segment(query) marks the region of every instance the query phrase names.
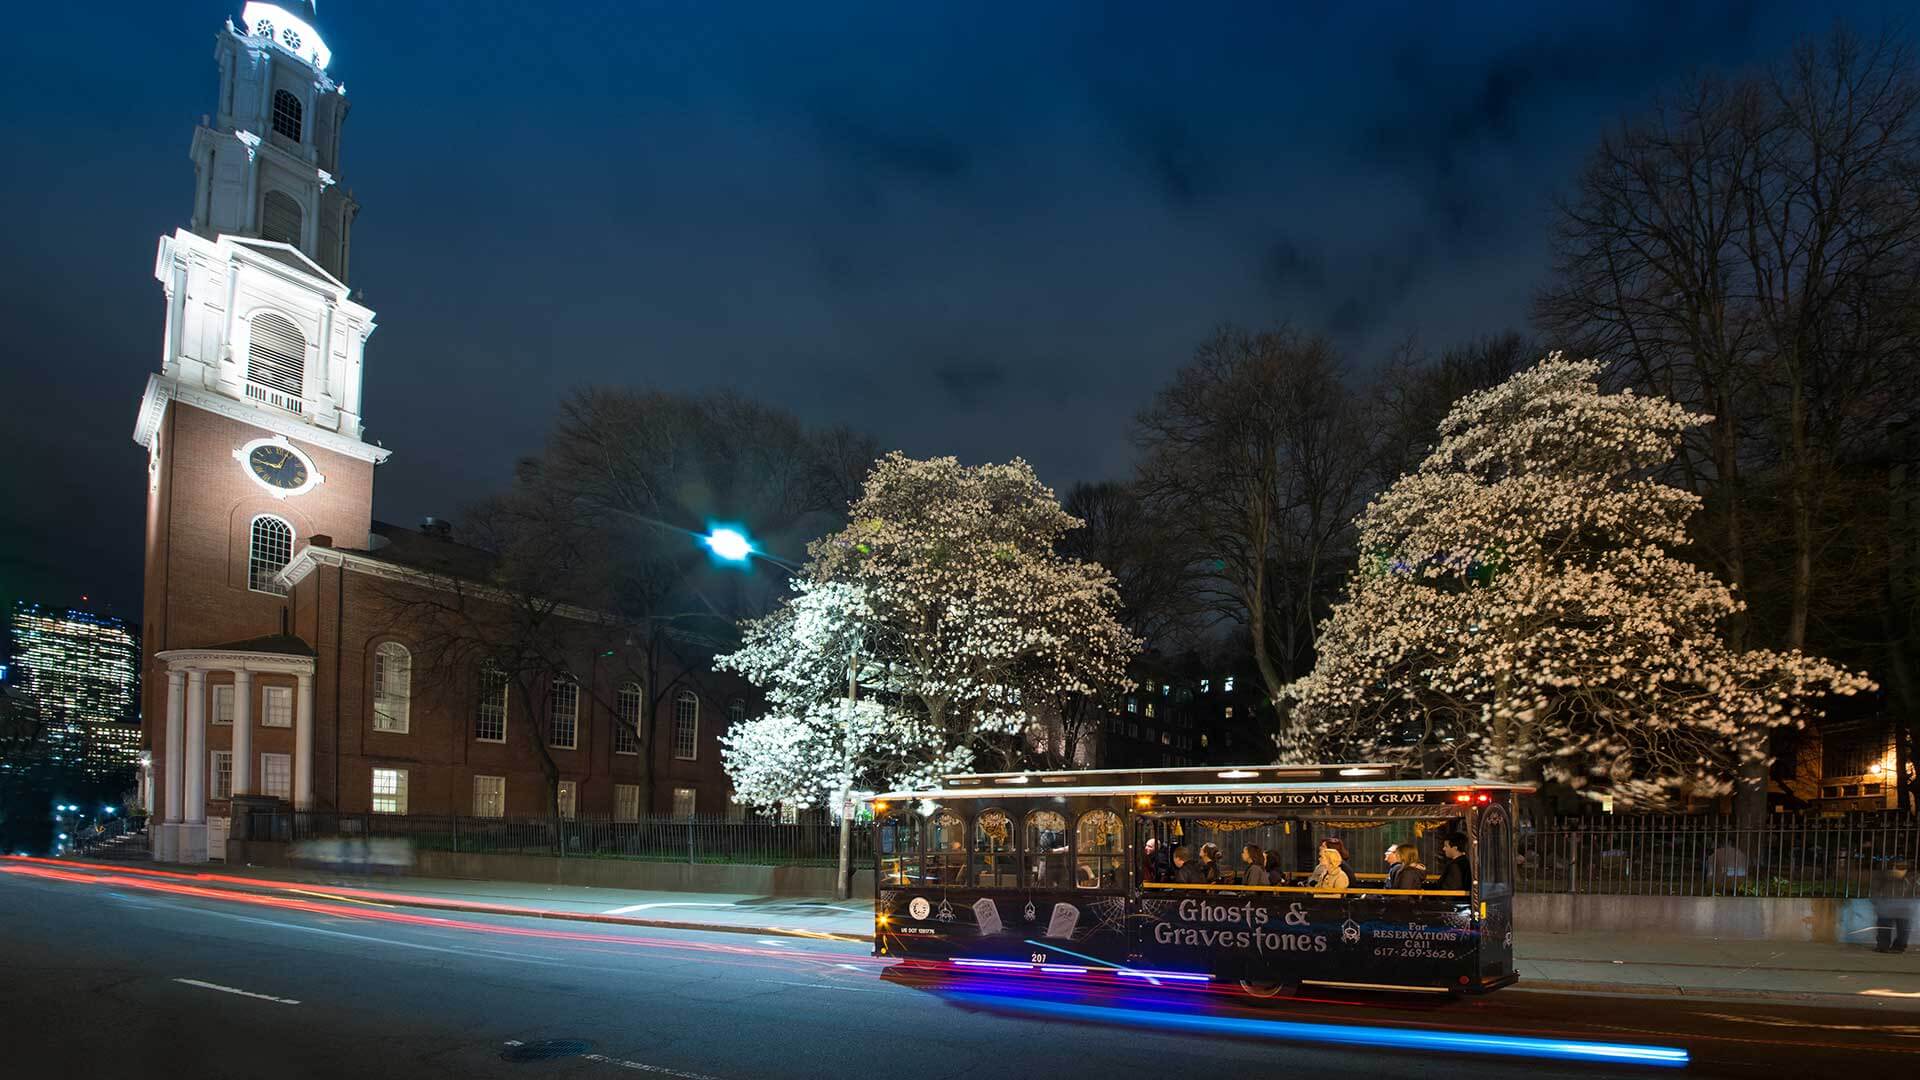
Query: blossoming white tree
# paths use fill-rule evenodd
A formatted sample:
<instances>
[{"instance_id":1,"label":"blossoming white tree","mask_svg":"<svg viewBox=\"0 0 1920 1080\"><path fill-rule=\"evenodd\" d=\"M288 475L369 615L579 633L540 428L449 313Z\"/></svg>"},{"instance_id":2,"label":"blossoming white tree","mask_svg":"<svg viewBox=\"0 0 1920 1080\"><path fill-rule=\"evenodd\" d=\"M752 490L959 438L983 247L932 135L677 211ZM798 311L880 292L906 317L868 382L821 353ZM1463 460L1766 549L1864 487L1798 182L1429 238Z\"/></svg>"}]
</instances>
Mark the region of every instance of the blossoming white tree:
<instances>
[{"instance_id":1,"label":"blossoming white tree","mask_svg":"<svg viewBox=\"0 0 1920 1080\"><path fill-rule=\"evenodd\" d=\"M1545 780L1642 808L1728 793L1740 762L1765 759L1771 729L1803 724L1821 694L1850 694L1870 686L1866 679L1799 652L1731 651L1720 627L1743 603L1712 575L1674 556L1699 498L1650 479L1650 470L1671 457L1684 430L1705 420L1664 399L1600 392L1597 362L1563 360L1558 353L1497 387L1460 399L1441 426L1441 442L1417 470L1394 483L1360 518L1362 560L1323 630L1316 668L1287 690L1293 704L1282 744L1289 761L1335 755L1419 761L1430 774Z\"/></svg>"},{"instance_id":2,"label":"blossoming white tree","mask_svg":"<svg viewBox=\"0 0 1920 1080\"><path fill-rule=\"evenodd\" d=\"M896 452L876 462L843 530L816 541L797 593L770 617L748 625L741 649L719 661L767 690L770 713L738 727L723 751L739 797L748 802L808 804L858 786L908 784L973 766L984 751L998 751L1009 766L1036 713L1078 696L1117 697L1138 641L1119 624L1113 578L1098 564L1061 557L1055 548L1060 535L1079 525L1023 461L967 468L951 457L917 461ZM865 686L869 700L851 704Z\"/></svg>"},{"instance_id":3,"label":"blossoming white tree","mask_svg":"<svg viewBox=\"0 0 1920 1080\"><path fill-rule=\"evenodd\" d=\"M1141 644L1117 619L1118 597L1112 576L1099 564L1060 556L1055 545L1062 535L1079 525L1024 461L968 467L949 457L918 461L896 452L878 461L849 513L849 526L810 545L814 575L858 588L872 616L866 651L883 670L890 697L941 733L942 752L973 758L990 749L1001 751L1003 767L1017 765L1018 739L1037 714L1070 695L1114 696L1122 689L1126 665Z\"/></svg>"},{"instance_id":4,"label":"blossoming white tree","mask_svg":"<svg viewBox=\"0 0 1920 1080\"><path fill-rule=\"evenodd\" d=\"M849 791L916 784L965 763L944 750L940 732L909 711L872 698L857 701L849 696L868 633L873 632L873 614L856 587L843 582L797 581L795 595L772 614L745 625L741 648L715 662L740 673L765 691L770 711L733 727L722 738L722 758L740 801L761 806L783 805L802 809L825 804Z\"/></svg>"}]
</instances>

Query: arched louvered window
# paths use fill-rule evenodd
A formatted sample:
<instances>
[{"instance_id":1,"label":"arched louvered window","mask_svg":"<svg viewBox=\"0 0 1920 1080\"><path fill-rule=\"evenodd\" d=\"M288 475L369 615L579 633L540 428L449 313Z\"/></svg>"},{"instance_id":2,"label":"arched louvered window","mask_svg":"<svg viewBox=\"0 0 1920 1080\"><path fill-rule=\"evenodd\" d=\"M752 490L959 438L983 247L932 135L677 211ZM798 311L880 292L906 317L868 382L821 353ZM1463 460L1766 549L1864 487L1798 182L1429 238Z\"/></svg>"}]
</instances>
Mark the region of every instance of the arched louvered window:
<instances>
[{"instance_id":1,"label":"arched louvered window","mask_svg":"<svg viewBox=\"0 0 1920 1080\"><path fill-rule=\"evenodd\" d=\"M285 590L275 582L274 576L290 562L293 544L293 531L290 525L282 519L267 515L262 515L253 519L250 528L249 561L249 589L285 596Z\"/></svg>"},{"instance_id":2,"label":"arched louvered window","mask_svg":"<svg viewBox=\"0 0 1920 1080\"><path fill-rule=\"evenodd\" d=\"M408 733L410 726L410 701L411 659L409 651L397 642L386 642L376 648L373 659L373 727L375 731L402 734Z\"/></svg>"},{"instance_id":3,"label":"arched louvered window","mask_svg":"<svg viewBox=\"0 0 1920 1080\"><path fill-rule=\"evenodd\" d=\"M286 243L297 248L302 244L303 211L296 200L284 192L272 189L264 195L261 230L262 239Z\"/></svg>"},{"instance_id":4,"label":"arched louvered window","mask_svg":"<svg viewBox=\"0 0 1920 1080\"><path fill-rule=\"evenodd\" d=\"M301 140L303 129L303 107L299 99L292 93L284 89L279 89L273 94L272 117L273 130L278 134L297 142Z\"/></svg>"},{"instance_id":5,"label":"arched louvered window","mask_svg":"<svg viewBox=\"0 0 1920 1080\"><path fill-rule=\"evenodd\" d=\"M254 316L251 322L248 362L248 381L258 386L279 392L297 402L304 393L304 365L306 350L304 335L291 321L274 312L263 312Z\"/></svg>"}]
</instances>

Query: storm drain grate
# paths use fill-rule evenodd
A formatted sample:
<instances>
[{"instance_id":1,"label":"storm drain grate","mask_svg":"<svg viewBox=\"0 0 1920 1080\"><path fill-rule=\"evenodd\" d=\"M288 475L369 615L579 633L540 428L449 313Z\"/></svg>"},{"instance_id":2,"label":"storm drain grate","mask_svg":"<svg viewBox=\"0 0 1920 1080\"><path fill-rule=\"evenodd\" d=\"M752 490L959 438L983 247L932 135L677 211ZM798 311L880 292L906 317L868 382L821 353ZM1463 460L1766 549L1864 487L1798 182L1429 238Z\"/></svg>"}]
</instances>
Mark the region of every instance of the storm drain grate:
<instances>
[{"instance_id":1,"label":"storm drain grate","mask_svg":"<svg viewBox=\"0 0 1920 1080\"><path fill-rule=\"evenodd\" d=\"M590 1050L594 1044L588 1041L575 1039L550 1039L528 1042L509 1042L500 1055L504 1061L520 1063L543 1061L578 1056Z\"/></svg>"}]
</instances>

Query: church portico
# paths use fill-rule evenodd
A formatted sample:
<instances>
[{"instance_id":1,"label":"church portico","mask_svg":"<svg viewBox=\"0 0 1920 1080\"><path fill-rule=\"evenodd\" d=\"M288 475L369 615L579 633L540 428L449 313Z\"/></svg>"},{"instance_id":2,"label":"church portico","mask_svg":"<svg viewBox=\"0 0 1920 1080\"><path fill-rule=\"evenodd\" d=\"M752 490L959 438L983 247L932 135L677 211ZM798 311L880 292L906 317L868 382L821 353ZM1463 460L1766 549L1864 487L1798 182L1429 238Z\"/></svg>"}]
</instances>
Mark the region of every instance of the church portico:
<instances>
[{"instance_id":1,"label":"church portico","mask_svg":"<svg viewBox=\"0 0 1920 1080\"><path fill-rule=\"evenodd\" d=\"M209 806L242 795L280 795L299 809L312 808L314 653L297 637L273 636L203 649L171 649L155 656L165 666L168 687L163 765L165 802L154 838L155 857L163 861L196 863L224 857L217 844L224 839L224 828L209 829ZM270 791L266 767L256 768L255 728L292 727L291 791ZM227 739L209 739L209 726L231 730ZM212 776L215 754L224 755L225 773Z\"/></svg>"}]
</instances>

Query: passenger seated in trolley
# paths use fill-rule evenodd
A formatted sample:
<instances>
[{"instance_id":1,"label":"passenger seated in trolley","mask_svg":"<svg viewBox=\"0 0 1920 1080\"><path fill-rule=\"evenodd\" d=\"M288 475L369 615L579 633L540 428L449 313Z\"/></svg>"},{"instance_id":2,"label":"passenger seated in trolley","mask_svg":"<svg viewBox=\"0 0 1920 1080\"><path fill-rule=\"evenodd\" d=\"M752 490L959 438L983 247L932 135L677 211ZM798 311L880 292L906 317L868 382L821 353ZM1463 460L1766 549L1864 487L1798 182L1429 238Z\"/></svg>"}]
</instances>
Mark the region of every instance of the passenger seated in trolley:
<instances>
[{"instance_id":1,"label":"passenger seated in trolley","mask_svg":"<svg viewBox=\"0 0 1920 1080\"><path fill-rule=\"evenodd\" d=\"M1174 867L1174 884L1202 885L1209 884L1204 868L1193 856L1192 849L1185 845L1176 845L1172 852L1172 860Z\"/></svg>"},{"instance_id":2,"label":"passenger seated in trolley","mask_svg":"<svg viewBox=\"0 0 1920 1080\"><path fill-rule=\"evenodd\" d=\"M1342 858L1339 849L1331 846L1323 846L1319 851L1319 863L1307 880L1307 887L1330 890L1324 893L1316 893L1316 897L1336 897L1349 887L1349 877L1342 867Z\"/></svg>"},{"instance_id":3,"label":"passenger seated in trolley","mask_svg":"<svg viewBox=\"0 0 1920 1080\"><path fill-rule=\"evenodd\" d=\"M1258 845L1249 844L1242 848L1242 860L1246 867L1241 884L1247 886L1267 886L1271 884L1266 871L1266 856Z\"/></svg>"}]
</instances>

